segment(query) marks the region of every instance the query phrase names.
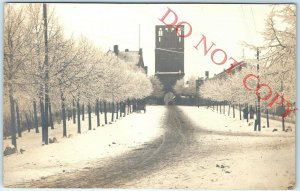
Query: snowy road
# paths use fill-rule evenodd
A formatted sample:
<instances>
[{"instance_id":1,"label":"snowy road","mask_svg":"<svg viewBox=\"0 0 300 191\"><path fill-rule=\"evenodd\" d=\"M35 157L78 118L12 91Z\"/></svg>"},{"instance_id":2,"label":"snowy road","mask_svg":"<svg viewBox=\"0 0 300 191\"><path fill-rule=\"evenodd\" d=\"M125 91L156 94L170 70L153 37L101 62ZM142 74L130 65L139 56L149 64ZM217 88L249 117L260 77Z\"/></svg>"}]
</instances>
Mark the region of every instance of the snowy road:
<instances>
[{"instance_id":1,"label":"snowy road","mask_svg":"<svg viewBox=\"0 0 300 191\"><path fill-rule=\"evenodd\" d=\"M286 133L269 131L264 134L251 131L244 132L244 128L252 128L247 126L243 127L236 125L239 130L243 128L243 132L237 132L229 131L225 119L234 125L234 119L237 123L244 124L237 119L223 118L218 114L204 108L188 107L181 107L169 106L161 122L161 127L164 133L158 138L120 156L112 159L106 163L100 162L92 167L86 168L83 170L48 176L38 180L18 184L12 187L36 187L65 188L176 188L227 189L285 189L294 187L295 173L295 142L293 133ZM218 128L213 129L213 124L218 124ZM220 124L225 124L223 131ZM156 107L157 110L162 107Z\"/></svg>"},{"instance_id":2,"label":"snowy road","mask_svg":"<svg viewBox=\"0 0 300 191\"><path fill-rule=\"evenodd\" d=\"M158 171L166 166L172 166L174 162L183 157L185 153L187 153L189 146L193 140L193 130L186 119L182 112L175 107L169 107L161 128L165 128L165 133L159 138L144 146L113 160L108 164L83 171L55 176L46 177L45 179L39 180L22 185L18 185L18 187L58 187L62 188L67 187L80 188L100 187L104 188L113 187L121 187L127 182L144 176L154 171Z\"/></svg>"}]
</instances>

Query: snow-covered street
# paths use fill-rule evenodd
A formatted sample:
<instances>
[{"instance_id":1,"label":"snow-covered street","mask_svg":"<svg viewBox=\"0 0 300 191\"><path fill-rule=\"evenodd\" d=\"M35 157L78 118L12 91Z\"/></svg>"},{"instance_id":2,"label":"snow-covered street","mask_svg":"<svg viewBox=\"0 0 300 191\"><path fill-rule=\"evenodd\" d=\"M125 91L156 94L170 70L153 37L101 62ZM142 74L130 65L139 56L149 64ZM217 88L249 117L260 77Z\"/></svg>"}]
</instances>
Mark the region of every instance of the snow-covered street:
<instances>
[{"instance_id":1,"label":"snow-covered street","mask_svg":"<svg viewBox=\"0 0 300 191\"><path fill-rule=\"evenodd\" d=\"M182 123L187 124L194 129L194 137L193 141L185 151L184 157L162 170L149 175L141 179L132 181L126 184L126 187L132 188L139 187L143 188L151 186L151 188L186 188L195 189L199 188L204 189L291 189L295 187L295 124L285 124L292 127L292 132L281 132L281 122L270 120L270 128L263 128L261 132L253 132L253 125L249 125L244 121L240 121L238 114L236 119L218 113L204 107L196 108L198 107L179 106L179 112L183 112L188 119ZM266 123L263 118L262 127ZM251 124L255 120L249 120ZM279 130L273 132L275 128Z\"/></svg>"},{"instance_id":2,"label":"snow-covered street","mask_svg":"<svg viewBox=\"0 0 300 191\"><path fill-rule=\"evenodd\" d=\"M147 106L147 114L139 113L133 113L112 124L89 131L83 124L84 132L80 135L76 135L76 128L69 127L69 133L74 135L70 138L61 138L61 127L57 125L55 130L51 130L51 137L56 136L59 142L46 146L41 145L40 137L33 132L24 134L24 137L19 140L19 146L27 150L22 154L16 154L4 158L4 185L11 187L102 187L108 188L112 187L131 188L170 188L251 189L282 189L293 188L295 184L295 124L290 124L292 131L284 132L280 131L280 122L270 120L270 128L262 128L262 132L253 132L253 125L249 126L247 122L223 115L203 107L173 106ZM274 127L279 130L273 132Z\"/></svg>"}]
</instances>

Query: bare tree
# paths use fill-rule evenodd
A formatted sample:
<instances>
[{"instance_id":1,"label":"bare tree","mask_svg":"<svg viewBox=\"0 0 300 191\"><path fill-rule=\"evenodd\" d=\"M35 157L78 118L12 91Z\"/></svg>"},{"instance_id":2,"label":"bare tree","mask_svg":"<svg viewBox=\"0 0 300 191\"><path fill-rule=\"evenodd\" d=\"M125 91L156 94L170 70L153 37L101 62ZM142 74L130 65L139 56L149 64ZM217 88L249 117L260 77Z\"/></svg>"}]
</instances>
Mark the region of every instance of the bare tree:
<instances>
[{"instance_id":1,"label":"bare tree","mask_svg":"<svg viewBox=\"0 0 300 191\"><path fill-rule=\"evenodd\" d=\"M4 33L4 88L8 90L8 94L3 95L9 97L10 109L10 127L12 139L12 144L17 148L16 137L16 130L15 107L15 92L22 87L24 79L21 73L24 68L24 63L27 62L30 51L28 44L30 41L30 34L27 27L25 14L24 7L20 6L14 6L10 4L5 4L5 10Z\"/></svg>"}]
</instances>

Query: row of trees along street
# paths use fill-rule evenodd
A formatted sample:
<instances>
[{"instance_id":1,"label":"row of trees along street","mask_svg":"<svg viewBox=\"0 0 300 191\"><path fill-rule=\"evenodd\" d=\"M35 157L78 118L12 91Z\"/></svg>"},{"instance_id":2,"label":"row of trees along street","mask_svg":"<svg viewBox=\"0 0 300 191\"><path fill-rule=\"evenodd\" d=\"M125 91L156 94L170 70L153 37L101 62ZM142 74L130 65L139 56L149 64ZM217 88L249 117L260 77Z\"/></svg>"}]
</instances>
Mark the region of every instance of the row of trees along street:
<instances>
[{"instance_id":1,"label":"row of trees along street","mask_svg":"<svg viewBox=\"0 0 300 191\"><path fill-rule=\"evenodd\" d=\"M42 142L48 145L48 127L54 128L54 120L61 119L63 124L63 137L67 136L66 120L72 116L73 122L78 124L78 133L81 133L80 118L84 119L84 114L87 109L90 122L91 120L91 111L95 111L98 121L100 112L105 112L105 123L107 123L107 113L109 109L112 114L112 119L117 116L121 108L130 105L134 100L144 98L152 93L152 85L150 79L146 75L143 69L138 67L135 63L129 63L120 59L112 52L105 52L94 45L85 38L75 39L64 35L63 27L59 24L53 9L48 4L5 4L4 41L4 137L10 132L13 146L17 147L17 138L22 136L22 127L27 126L28 130L33 126L36 133L40 133L38 127L42 126ZM91 121L89 125L91 130Z\"/></svg>"},{"instance_id":2,"label":"row of trees along street","mask_svg":"<svg viewBox=\"0 0 300 191\"><path fill-rule=\"evenodd\" d=\"M151 104L163 104L163 100L164 94L163 87L164 89L163 85L159 79L155 76L151 76L150 78L153 89L153 90L150 96L149 95L148 103Z\"/></svg>"},{"instance_id":3,"label":"row of trees along street","mask_svg":"<svg viewBox=\"0 0 300 191\"><path fill-rule=\"evenodd\" d=\"M204 82L200 87L200 96L205 99L210 100L212 104L219 105L219 111L221 111L221 105L229 104L229 110L231 105L234 109L234 106L242 106L256 110L257 101L257 97L254 91L248 91L244 88L243 81L244 77L248 74L258 75L262 83L268 84L272 91L272 97L277 92L284 97L284 99L294 104L296 99L296 16L296 11L294 6L290 6L288 5L284 7L275 5L266 20L265 29L262 34L265 40L263 45L259 47L245 43L245 45L260 53L257 60L245 60L244 67L241 68L237 67L238 72L229 76L225 74L223 77L217 77L206 80ZM261 100L261 109L269 121L269 116L270 110L267 106L271 99L265 101ZM261 88L259 92L261 97L265 97L269 92L268 88ZM255 89L257 82L256 80L248 80L248 85ZM292 118L295 122L295 112L291 112L287 118ZM282 127L285 131L284 121L284 117L282 117ZM283 111L285 106L283 104L281 108ZM259 65L259 72L257 69L257 65ZM274 108L272 108L272 112L275 113ZM281 111L280 115L285 113Z\"/></svg>"}]
</instances>

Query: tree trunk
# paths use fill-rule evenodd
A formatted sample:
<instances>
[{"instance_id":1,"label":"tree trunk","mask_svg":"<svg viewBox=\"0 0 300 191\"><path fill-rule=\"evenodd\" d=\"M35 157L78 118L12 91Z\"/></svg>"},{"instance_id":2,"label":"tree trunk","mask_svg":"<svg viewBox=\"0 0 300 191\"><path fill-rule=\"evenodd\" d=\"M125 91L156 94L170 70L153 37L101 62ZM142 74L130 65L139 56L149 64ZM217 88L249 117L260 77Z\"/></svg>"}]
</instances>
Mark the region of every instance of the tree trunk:
<instances>
[{"instance_id":1,"label":"tree trunk","mask_svg":"<svg viewBox=\"0 0 300 191\"><path fill-rule=\"evenodd\" d=\"M254 131L257 131L258 123L258 111L257 106L255 106L255 110L256 116L254 127ZM260 131L259 128L258 131ZM252 106L251 105L251 107L252 107Z\"/></svg>"},{"instance_id":2,"label":"tree trunk","mask_svg":"<svg viewBox=\"0 0 300 191\"><path fill-rule=\"evenodd\" d=\"M88 105L88 114L89 126L89 130L93 129L92 128L91 117L91 111L92 113L91 108L90 102Z\"/></svg>"},{"instance_id":3,"label":"tree trunk","mask_svg":"<svg viewBox=\"0 0 300 191\"><path fill-rule=\"evenodd\" d=\"M255 107L256 117L258 117L257 113L258 111L258 109L256 105Z\"/></svg>"},{"instance_id":4,"label":"tree trunk","mask_svg":"<svg viewBox=\"0 0 300 191\"><path fill-rule=\"evenodd\" d=\"M61 112L60 111L56 111L54 115L55 116L55 120L54 121L58 123L59 122L60 124L61 120Z\"/></svg>"},{"instance_id":5,"label":"tree trunk","mask_svg":"<svg viewBox=\"0 0 300 191\"><path fill-rule=\"evenodd\" d=\"M68 122L69 120L70 122L70 112L68 107L66 111L67 111Z\"/></svg>"},{"instance_id":6,"label":"tree trunk","mask_svg":"<svg viewBox=\"0 0 300 191\"><path fill-rule=\"evenodd\" d=\"M44 134L45 136L44 141L45 139L45 144L48 145L48 140L49 142L48 137L48 112L49 108L48 103L46 103L48 100L49 99L45 98L45 106L44 110L45 108L44 112L45 110L44 117L44 121L45 119L44 125L45 123L44 128L45 128L44 132L45 132Z\"/></svg>"},{"instance_id":7,"label":"tree trunk","mask_svg":"<svg viewBox=\"0 0 300 191\"><path fill-rule=\"evenodd\" d=\"M130 100L128 98L127 103L128 106L127 111L127 115L129 115L130 109Z\"/></svg>"},{"instance_id":8,"label":"tree trunk","mask_svg":"<svg viewBox=\"0 0 300 191\"><path fill-rule=\"evenodd\" d=\"M101 114L103 113L102 108L102 103L103 102L99 101L99 110Z\"/></svg>"},{"instance_id":9,"label":"tree trunk","mask_svg":"<svg viewBox=\"0 0 300 191\"><path fill-rule=\"evenodd\" d=\"M17 148L16 135L16 124L15 113L15 109L13 95L12 85L10 83L9 90L10 106L10 112L11 116L10 123L10 130L12 141L12 145L14 145L16 149Z\"/></svg>"},{"instance_id":10,"label":"tree trunk","mask_svg":"<svg viewBox=\"0 0 300 191\"><path fill-rule=\"evenodd\" d=\"M29 111L30 115L29 114L30 118L29 119L30 123L30 127L32 130L33 124L33 116L31 111Z\"/></svg>"},{"instance_id":11,"label":"tree trunk","mask_svg":"<svg viewBox=\"0 0 300 191\"><path fill-rule=\"evenodd\" d=\"M240 120L242 120L241 109L241 105L239 103L239 108Z\"/></svg>"},{"instance_id":12,"label":"tree trunk","mask_svg":"<svg viewBox=\"0 0 300 191\"><path fill-rule=\"evenodd\" d=\"M233 110L233 118L235 118L235 106L234 105L232 106Z\"/></svg>"},{"instance_id":13,"label":"tree trunk","mask_svg":"<svg viewBox=\"0 0 300 191\"><path fill-rule=\"evenodd\" d=\"M61 93L61 106L62 112L63 128L63 137L67 137L67 133L66 122L66 112L64 100L65 100L64 97L62 90ZM69 114L68 117L69 119Z\"/></svg>"},{"instance_id":14,"label":"tree trunk","mask_svg":"<svg viewBox=\"0 0 300 191\"><path fill-rule=\"evenodd\" d=\"M120 119L122 116L122 108L121 110L123 102L120 102L119 105L120 111L119 109L120 115Z\"/></svg>"},{"instance_id":15,"label":"tree trunk","mask_svg":"<svg viewBox=\"0 0 300 191\"><path fill-rule=\"evenodd\" d=\"M20 124L20 120L19 107L17 102L16 105L16 111L17 119L17 123L18 137L22 137L22 132Z\"/></svg>"},{"instance_id":16,"label":"tree trunk","mask_svg":"<svg viewBox=\"0 0 300 191\"><path fill-rule=\"evenodd\" d=\"M48 55L48 31L47 10L47 4L44 3L43 6L43 11L44 29L44 38L45 50L44 65L45 69L44 84L44 89L45 107L44 109L45 113L44 117L45 123L45 144L48 145L48 123L49 97L48 84L49 78L48 74L49 70Z\"/></svg>"},{"instance_id":17,"label":"tree trunk","mask_svg":"<svg viewBox=\"0 0 300 191\"><path fill-rule=\"evenodd\" d=\"M114 111L115 113L114 109L115 111L114 106L114 102L112 102L112 106L111 113L112 111L111 118L111 122L115 121L114 120Z\"/></svg>"},{"instance_id":18,"label":"tree trunk","mask_svg":"<svg viewBox=\"0 0 300 191\"><path fill-rule=\"evenodd\" d=\"M267 128L269 128L269 111L270 110L266 109L266 113L267 123Z\"/></svg>"},{"instance_id":19,"label":"tree trunk","mask_svg":"<svg viewBox=\"0 0 300 191\"><path fill-rule=\"evenodd\" d=\"M111 111L111 103L109 101L107 110L110 111Z\"/></svg>"},{"instance_id":20,"label":"tree trunk","mask_svg":"<svg viewBox=\"0 0 300 191\"><path fill-rule=\"evenodd\" d=\"M228 116L230 116L230 105L228 105Z\"/></svg>"},{"instance_id":21,"label":"tree trunk","mask_svg":"<svg viewBox=\"0 0 300 191\"><path fill-rule=\"evenodd\" d=\"M51 129L54 129L54 127L52 115L51 107L51 103L49 101L49 117Z\"/></svg>"},{"instance_id":22,"label":"tree trunk","mask_svg":"<svg viewBox=\"0 0 300 191\"><path fill-rule=\"evenodd\" d=\"M100 125L100 108L99 101L97 98L96 103L96 108L97 122L97 127L101 126Z\"/></svg>"},{"instance_id":23,"label":"tree trunk","mask_svg":"<svg viewBox=\"0 0 300 191\"><path fill-rule=\"evenodd\" d=\"M73 124L76 124L76 110L75 101L73 101Z\"/></svg>"},{"instance_id":24,"label":"tree trunk","mask_svg":"<svg viewBox=\"0 0 300 191\"><path fill-rule=\"evenodd\" d=\"M80 103L78 98L77 103L77 119L78 129L77 133L80 134L81 132L81 128L80 113Z\"/></svg>"},{"instance_id":25,"label":"tree trunk","mask_svg":"<svg viewBox=\"0 0 300 191\"><path fill-rule=\"evenodd\" d=\"M285 131L285 120L283 116L282 117L282 131Z\"/></svg>"},{"instance_id":26,"label":"tree trunk","mask_svg":"<svg viewBox=\"0 0 300 191\"><path fill-rule=\"evenodd\" d=\"M84 108L85 110L84 106L84 102L82 105L82 121L84 121L84 117L85 113Z\"/></svg>"},{"instance_id":27,"label":"tree trunk","mask_svg":"<svg viewBox=\"0 0 300 191\"><path fill-rule=\"evenodd\" d=\"M44 104L42 98L40 98L40 106L41 118L42 126L41 124L42 128L42 142L45 143L46 143L45 136L45 125L46 127L45 122L45 117L44 108Z\"/></svg>"},{"instance_id":28,"label":"tree trunk","mask_svg":"<svg viewBox=\"0 0 300 191\"><path fill-rule=\"evenodd\" d=\"M104 103L104 114L105 116L104 115L105 119L105 124L107 124L107 112L106 101L104 101L103 105Z\"/></svg>"},{"instance_id":29,"label":"tree trunk","mask_svg":"<svg viewBox=\"0 0 300 191\"><path fill-rule=\"evenodd\" d=\"M67 108L67 112L68 120L69 122L71 115L71 113L69 108Z\"/></svg>"},{"instance_id":30,"label":"tree trunk","mask_svg":"<svg viewBox=\"0 0 300 191\"><path fill-rule=\"evenodd\" d=\"M36 102L34 99L33 103L34 115L34 126L36 133L39 133L38 124L37 109Z\"/></svg>"},{"instance_id":31,"label":"tree trunk","mask_svg":"<svg viewBox=\"0 0 300 191\"><path fill-rule=\"evenodd\" d=\"M119 103L117 101L116 106L116 119L118 119L119 109Z\"/></svg>"},{"instance_id":32,"label":"tree trunk","mask_svg":"<svg viewBox=\"0 0 300 191\"><path fill-rule=\"evenodd\" d=\"M247 113L247 117L246 118L248 123L249 121L249 112L248 103L246 106Z\"/></svg>"},{"instance_id":33,"label":"tree trunk","mask_svg":"<svg viewBox=\"0 0 300 191\"><path fill-rule=\"evenodd\" d=\"M30 127L29 118L27 113L25 113L25 115L27 127L28 132L30 132Z\"/></svg>"}]
</instances>

